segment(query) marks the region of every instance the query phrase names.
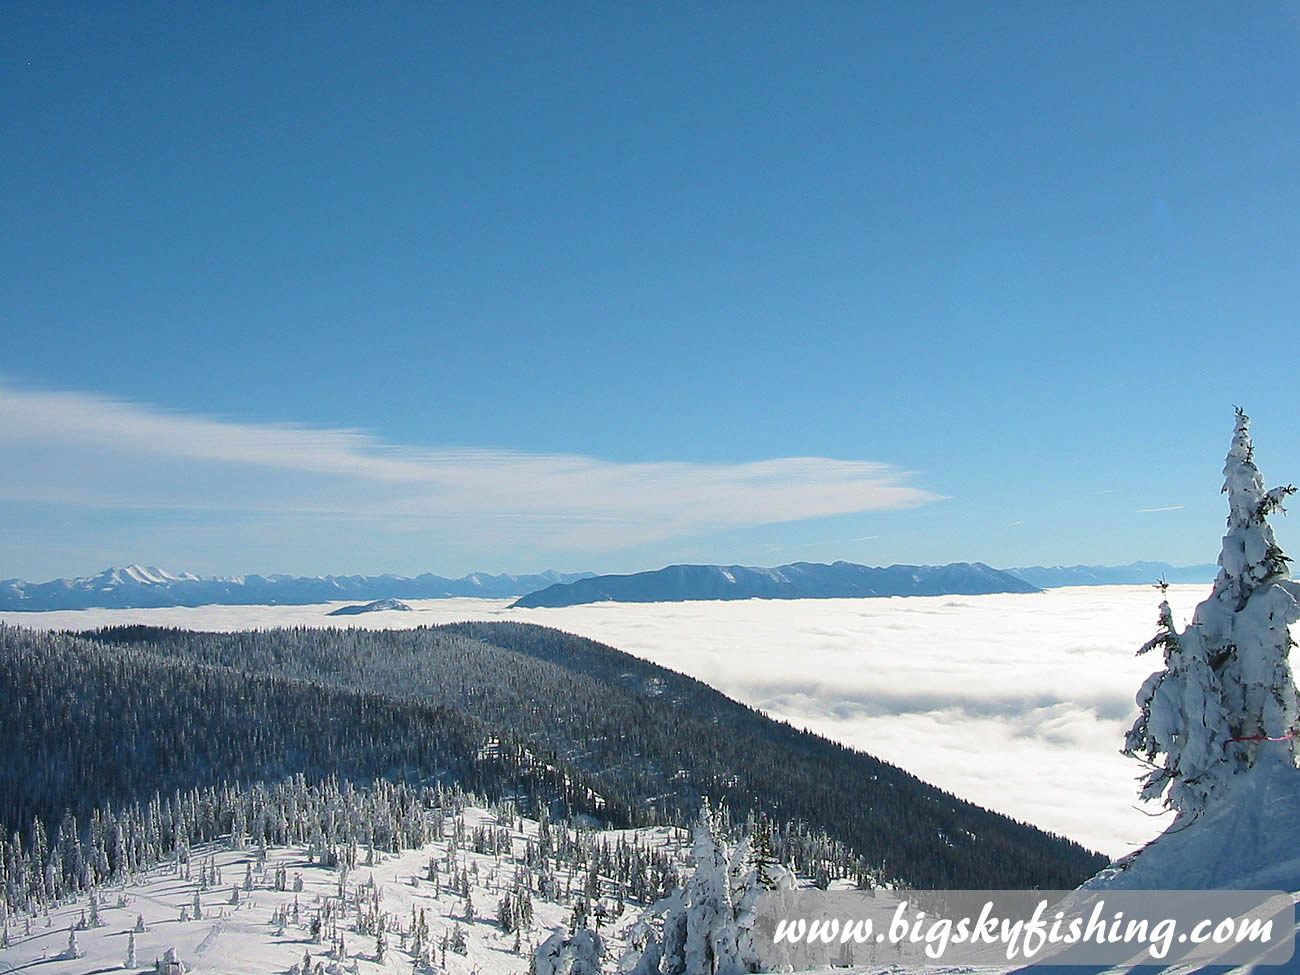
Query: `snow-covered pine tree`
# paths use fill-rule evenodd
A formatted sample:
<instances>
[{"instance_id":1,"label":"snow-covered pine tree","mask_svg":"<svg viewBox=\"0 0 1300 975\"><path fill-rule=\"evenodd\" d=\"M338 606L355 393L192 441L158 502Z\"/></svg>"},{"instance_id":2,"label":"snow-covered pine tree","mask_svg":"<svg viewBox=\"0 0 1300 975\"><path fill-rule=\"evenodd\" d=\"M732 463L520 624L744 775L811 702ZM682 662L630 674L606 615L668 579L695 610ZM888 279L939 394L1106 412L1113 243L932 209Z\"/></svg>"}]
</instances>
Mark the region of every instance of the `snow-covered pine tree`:
<instances>
[{"instance_id":1,"label":"snow-covered pine tree","mask_svg":"<svg viewBox=\"0 0 1300 975\"><path fill-rule=\"evenodd\" d=\"M75 926L70 926L68 942L62 957L67 960L77 959L83 957L84 953L79 946L76 935L76 930Z\"/></svg>"},{"instance_id":2,"label":"snow-covered pine tree","mask_svg":"<svg viewBox=\"0 0 1300 975\"><path fill-rule=\"evenodd\" d=\"M741 975L759 970L758 960L748 928L752 924L754 899L757 893L757 871L748 867L750 847L745 840L730 857L719 833L719 826L706 802L693 831L693 855L695 869L684 890L675 891L658 906L664 914L662 956L658 968L666 975Z\"/></svg>"},{"instance_id":3,"label":"snow-covered pine tree","mask_svg":"<svg viewBox=\"0 0 1300 975\"><path fill-rule=\"evenodd\" d=\"M1210 596L1197 607L1191 624L1180 633L1176 628L1167 601L1161 603L1158 633L1137 652L1161 648L1166 667L1147 678L1137 696L1140 713L1127 735L1123 752L1150 763L1140 795L1146 800L1164 795L1165 804L1183 814L1196 815L1231 777L1265 761L1295 765L1298 700L1289 662L1290 624L1300 619L1300 587L1289 579L1288 558L1280 551L1267 518L1294 489L1290 486L1268 490L1254 462L1248 416L1238 408L1232 444L1225 462L1223 492L1228 495L1229 513L1219 561L1220 569Z\"/></svg>"},{"instance_id":4,"label":"snow-covered pine tree","mask_svg":"<svg viewBox=\"0 0 1300 975\"><path fill-rule=\"evenodd\" d=\"M1224 761L1227 737L1220 681L1210 665L1204 641L1191 627L1181 636L1175 627L1168 601L1161 602L1157 635L1138 650L1139 654L1163 648L1165 669L1148 676L1137 696L1140 714L1126 736L1124 754L1141 758L1152 767L1144 777L1140 794L1143 799L1153 799L1165 794L1165 805L1190 814L1201 809L1214 787L1212 769Z\"/></svg>"},{"instance_id":5,"label":"snow-covered pine tree","mask_svg":"<svg viewBox=\"0 0 1300 975\"><path fill-rule=\"evenodd\" d=\"M234 803L231 832L229 843L231 849L240 850L244 849L244 837L247 830L247 826L242 803Z\"/></svg>"},{"instance_id":6,"label":"snow-covered pine tree","mask_svg":"<svg viewBox=\"0 0 1300 975\"><path fill-rule=\"evenodd\" d=\"M497 909L497 921L506 934L517 930L519 925L518 920L515 916L513 893L508 891L499 898Z\"/></svg>"},{"instance_id":7,"label":"snow-covered pine tree","mask_svg":"<svg viewBox=\"0 0 1300 975\"><path fill-rule=\"evenodd\" d=\"M135 935L134 930L129 933L125 967L129 969L137 968L138 964L136 952Z\"/></svg>"},{"instance_id":8,"label":"snow-covered pine tree","mask_svg":"<svg viewBox=\"0 0 1300 975\"><path fill-rule=\"evenodd\" d=\"M458 922L455 924L447 946L453 952L460 955L467 955L468 949L464 931Z\"/></svg>"},{"instance_id":9,"label":"snow-covered pine tree","mask_svg":"<svg viewBox=\"0 0 1300 975\"><path fill-rule=\"evenodd\" d=\"M529 970L537 975L601 975L604 950L603 942L597 933L589 929L580 929L570 936L561 931L553 934L536 949Z\"/></svg>"}]
</instances>

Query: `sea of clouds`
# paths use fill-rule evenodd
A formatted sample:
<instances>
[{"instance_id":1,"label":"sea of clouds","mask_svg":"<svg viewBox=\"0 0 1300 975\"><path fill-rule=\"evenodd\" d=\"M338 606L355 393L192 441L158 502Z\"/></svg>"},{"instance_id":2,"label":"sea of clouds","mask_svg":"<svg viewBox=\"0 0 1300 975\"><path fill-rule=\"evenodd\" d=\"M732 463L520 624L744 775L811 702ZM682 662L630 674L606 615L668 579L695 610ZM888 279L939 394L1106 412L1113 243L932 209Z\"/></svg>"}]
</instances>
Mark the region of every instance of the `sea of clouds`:
<instances>
[{"instance_id":1,"label":"sea of clouds","mask_svg":"<svg viewBox=\"0 0 1300 975\"><path fill-rule=\"evenodd\" d=\"M1135 780L1143 768L1117 751L1136 712L1134 696L1143 678L1163 664L1158 656L1135 657L1135 650L1154 634L1159 595L1150 585L1061 588L1039 594L812 600L758 600L636 604L604 603L554 609L511 610L508 600L455 599L410 601L416 613L386 612L333 620L324 614L337 606L240 606L0 614L7 623L44 628L82 628L128 622L218 630L294 625L403 627L471 619L512 619L536 622L587 636L705 681L738 700L898 765L959 796L1078 841L1114 857L1150 840L1169 824L1157 805L1139 809ZM1210 589L1206 585L1170 586L1168 597L1180 628Z\"/></svg>"}]
</instances>

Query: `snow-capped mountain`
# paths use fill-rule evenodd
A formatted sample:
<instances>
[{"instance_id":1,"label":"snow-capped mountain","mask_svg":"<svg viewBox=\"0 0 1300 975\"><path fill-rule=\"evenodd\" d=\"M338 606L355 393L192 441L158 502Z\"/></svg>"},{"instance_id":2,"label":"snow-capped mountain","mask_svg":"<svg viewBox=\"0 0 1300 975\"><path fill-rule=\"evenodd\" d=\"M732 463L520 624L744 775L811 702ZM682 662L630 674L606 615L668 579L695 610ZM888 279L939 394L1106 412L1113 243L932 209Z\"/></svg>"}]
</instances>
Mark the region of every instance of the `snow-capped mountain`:
<instances>
[{"instance_id":1,"label":"snow-capped mountain","mask_svg":"<svg viewBox=\"0 0 1300 975\"><path fill-rule=\"evenodd\" d=\"M591 573L560 573L552 571L531 575L493 575L476 573L454 580L427 573L414 577L387 574L376 576L332 576L298 577L287 575L220 577L202 577L186 572L175 574L154 567L135 565L107 569L95 575L37 583L19 579L0 580L0 611L43 611L93 608L138 608L171 606L284 604L297 605L339 600L412 599L469 596L496 598L521 595L550 585L584 578Z\"/></svg>"},{"instance_id":2,"label":"snow-capped mountain","mask_svg":"<svg viewBox=\"0 0 1300 975\"><path fill-rule=\"evenodd\" d=\"M527 608L567 606L601 601L652 602L762 598L785 599L1038 592L1034 585L981 563L957 563L941 566L894 565L880 568L840 561L829 565L801 562L770 568L710 565L673 565L659 570L628 575L603 575L554 585L517 600L514 606Z\"/></svg>"}]
</instances>

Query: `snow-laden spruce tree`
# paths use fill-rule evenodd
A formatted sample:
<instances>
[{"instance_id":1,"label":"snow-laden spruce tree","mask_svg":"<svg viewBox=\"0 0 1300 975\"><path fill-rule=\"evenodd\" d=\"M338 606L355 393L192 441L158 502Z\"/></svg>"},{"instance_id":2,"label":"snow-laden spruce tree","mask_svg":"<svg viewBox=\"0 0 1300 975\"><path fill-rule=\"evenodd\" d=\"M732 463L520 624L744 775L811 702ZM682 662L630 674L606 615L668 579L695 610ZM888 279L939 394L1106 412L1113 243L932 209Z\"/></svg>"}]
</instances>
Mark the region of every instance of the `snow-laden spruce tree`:
<instances>
[{"instance_id":1,"label":"snow-laden spruce tree","mask_svg":"<svg viewBox=\"0 0 1300 975\"><path fill-rule=\"evenodd\" d=\"M69 936L66 948L60 957L66 960L73 960L78 959L84 956L84 952L79 945L76 936L76 930L75 926L70 926L69 931Z\"/></svg>"},{"instance_id":2,"label":"snow-laden spruce tree","mask_svg":"<svg viewBox=\"0 0 1300 975\"><path fill-rule=\"evenodd\" d=\"M1211 595L1198 606L1190 625L1179 633L1167 601L1161 603L1158 633L1138 653L1161 647L1166 667L1147 678L1137 696L1140 713L1127 735L1123 752L1151 764L1140 794L1145 800L1164 796L1165 804L1183 814L1197 814L1231 777L1264 762L1296 764L1297 694L1289 662L1290 624L1300 619L1300 587L1289 579L1288 560L1278 546L1267 518L1294 489L1290 486L1268 490L1254 463L1248 416L1238 408L1232 444L1225 463L1223 492L1228 495L1229 511L1217 577Z\"/></svg>"},{"instance_id":3,"label":"snow-laden spruce tree","mask_svg":"<svg viewBox=\"0 0 1300 975\"><path fill-rule=\"evenodd\" d=\"M762 890L778 883L764 876L747 837L729 852L716 819L705 802L693 830L694 871L687 884L653 906L648 913L663 916L662 945L649 934L634 971L640 975L741 975L758 971L761 965L752 931L755 901ZM781 868L768 864L766 871L784 876Z\"/></svg>"},{"instance_id":4,"label":"snow-laden spruce tree","mask_svg":"<svg viewBox=\"0 0 1300 975\"><path fill-rule=\"evenodd\" d=\"M596 932L583 928L568 935L561 931L553 934L537 948L533 958L536 975L600 975L605 951L602 940Z\"/></svg>"}]
</instances>

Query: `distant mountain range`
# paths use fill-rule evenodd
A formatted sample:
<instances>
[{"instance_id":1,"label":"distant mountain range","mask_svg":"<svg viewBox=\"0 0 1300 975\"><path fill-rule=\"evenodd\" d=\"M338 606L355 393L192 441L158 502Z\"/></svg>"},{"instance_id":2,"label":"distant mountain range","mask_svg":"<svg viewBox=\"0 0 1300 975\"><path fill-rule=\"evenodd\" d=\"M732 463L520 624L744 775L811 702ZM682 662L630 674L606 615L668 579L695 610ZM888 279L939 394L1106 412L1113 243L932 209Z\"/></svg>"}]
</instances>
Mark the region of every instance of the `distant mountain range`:
<instances>
[{"instance_id":1,"label":"distant mountain range","mask_svg":"<svg viewBox=\"0 0 1300 975\"><path fill-rule=\"evenodd\" d=\"M37 583L18 579L0 580L0 611L44 611L95 608L147 608L210 605L301 605L343 600L361 601L458 597L518 598L514 607L556 607L603 601L643 602L764 598L819 598L1033 592L1063 586L1212 582L1218 569L1213 565L1176 567L1164 562L1137 562L1123 566L1018 567L999 571L979 562L932 566L896 565L879 568L844 562L825 564L799 562L774 568L710 565L679 565L627 575L546 572L526 575L474 573L455 580L427 573L412 577L394 575L202 577L186 572L172 574L153 567L135 565L107 569L97 575Z\"/></svg>"},{"instance_id":2,"label":"distant mountain range","mask_svg":"<svg viewBox=\"0 0 1300 975\"><path fill-rule=\"evenodd\" d=\"M209 605L311 604L339 600L413 599L470 596L497 598L522 595L553 584L575 581L592 574L547 572L529 575L491 575L476 573L454 580L427 573L414 577L396 575L295 577L286 575L225 577L200 577L189 573L171 574L153 567L131 565L124 568L111 568L93 576L36 583L15 579L0 581L0 611L41 611L95 608L142 608Z\"/></svg>"},{"instance_id":3,"label":"distant mountain range","mask_svg":"<svg viewBox=\"0 0 1300 975\"><path fill-rule=\"evenodd\" d=\"M1212 583L1218 573L1218 566L1211 564L1177 567L1165 562L1135 562L1124 566L1081 565L1047 567L1039 566L1010 568L1005 571L1040 588L1051 588L1069 586L1157 584L1161 581L1172 583Z\"/></svg>"},{"instance_id":4,"label":"distant mountain range","mask_svg":"<svg viewBox=\"0 0 1300 975\"><path fill-rule=\"evenodd\" d=\"M957 563L941 566L895 565L879 568L840 561L832 564L799 562L772 568L708 565L673 565L659 570L632 574L595 576L553 585L517 600L511 608L560 607L603 601L644 602L705 600L828 598L1038 592L1036 585L981 563Z\"/></svg>"}]
</instances>

